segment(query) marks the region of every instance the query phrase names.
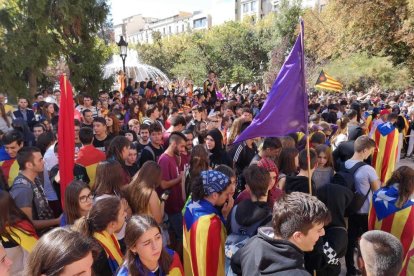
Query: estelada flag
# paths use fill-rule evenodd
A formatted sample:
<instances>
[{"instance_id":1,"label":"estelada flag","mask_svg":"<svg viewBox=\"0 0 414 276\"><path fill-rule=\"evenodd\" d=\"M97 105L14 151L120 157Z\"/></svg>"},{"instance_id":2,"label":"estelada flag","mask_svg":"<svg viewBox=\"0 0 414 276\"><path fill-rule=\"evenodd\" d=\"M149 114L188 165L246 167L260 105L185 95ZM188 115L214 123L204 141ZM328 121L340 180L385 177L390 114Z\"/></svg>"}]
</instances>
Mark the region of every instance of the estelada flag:
<instances>
[{"instance_id":1,"label":"estelada flag","mask_svg":"<svg viewBox=\"0 0 414 276\"><path fill-rule=\"evenodd\" d=\"M391 176L394 170L396 163L398 147L399 133L398 129L394 125L389 122L379 125L376 130L373 138L376 144L376 149L373 154L372 165L375 169L382 183L385 183Z\"/></svg>"},{"instance_id":2,"label":"estelada flag","mask_svg":"<svg viewBox=\"0 0 414 276\"><path fill-rule=\"evenodd\" d=\"M338 92L342 91L344 85L332 77L327 74L322 70L316 82L315 87L316 88L317 88L334 91Z\"/></svg>"},{"instance_id":3,"label":"estelada flag","mask_svg":"<svg viewBox=\"0 0 414 276\"><path fill-rule=\"evenodd\" d=\"M73 92L71 84L65 75L61 75L60 80L61 98L60 103L58 127L58 150L61 196L62 206L64 203L64 198L65 190L68 185L73 179L74 157L74 138L74 111Z\"/></svg>"},{"instance_id":4,"label":"estelada flag","mask_svg":"<svg viewBox=\"0 0 414 276\"><path fill-rule=\"evenodd\" d=\"M396 207L395 205L399 196L399 191L397 185L386 187L384 187L374 192L371 207L369 214L368 225L369 230L381 230L390 233L399 239L402 244L404 252L404 256L407 254L414 240L414 200L409 199L403 204L401 208Z\"/></svg>"}]
</instances>

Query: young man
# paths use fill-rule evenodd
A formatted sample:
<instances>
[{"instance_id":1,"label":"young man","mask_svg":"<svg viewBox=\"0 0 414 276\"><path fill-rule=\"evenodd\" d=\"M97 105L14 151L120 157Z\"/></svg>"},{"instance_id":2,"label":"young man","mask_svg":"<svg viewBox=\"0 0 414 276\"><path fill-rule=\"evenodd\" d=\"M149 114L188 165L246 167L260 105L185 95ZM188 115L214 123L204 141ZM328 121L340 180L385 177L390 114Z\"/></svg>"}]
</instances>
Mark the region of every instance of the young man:
<instances>
[{"instance_id":1,"label":"young man","mask_svg":"<svg viewBox=\"0 0 414 276\"><path fill-rule=\"evenodd\" d=\"M128 172L131 178L135 177L134 176L137 172L139 168L137 164L137 159L138 155L136 146L134 145L136 144L131 143L129 150L128 157L125 161L125 168Z\"/></svg>"},{"instance_id":2,"label":"young man","mask_svg":"<svg viewBox=\"0 0 414 276\"><path fill-rule=\"evenodd\" d=\"M276 201L273 210L272 227L262 227L258 229L258 234L249 240L247 244L234 255L231 260L231 266L233 271L238 275L296 275L310 275L304 268L304 252L312 251L319 238L324 235L324 226L329 223L330 219L329 212L324 204L315 197L308 194L297 192L284 195L280 200Z\"/></svg>"},{"instance_id":3,"label":"young man","mask_svg":"<svg viewBox=\"0 0 414 276\"><path fill-rule=\"evenodd\" d=\"M98 149L93 146L92 144L94 137L92 129L86 127L82 127L79 132L79 138L82 144L82 146L79 151L76 160L75 158L75 163L85 167L87 173L90 180L90 186L94 185L95 181L96 174L96 170L98 163L106 159L105 153Z\"/></svg>"},{"instance_id":4,"label":"young man","mask_svg":"<svg viewBox=\"0 0 414 276\"><path fill-rule=\"evenodd\" d=\"M354 265L354 248L356 247L358 238L365 232L368 230L368 215L370 203L370 199L372 198L372 193L380 187L381 183L373 167L367 164L366 164L356 170L354 174L354 180L355 190L362 195L366 195L366 199L360 210L358 210L356 214L349 215L348 226L348 242L347 253L345 257L347 269L347 274L352 275L356 275L357 271ZM374 141L367 136L364 135L357 138L354 144L354 154L351 159L347 160L345 163L345 168L349 170L358 163L363 161L373 154L376 146Z\"/></svg>"},{"instance_id":5,"label":"young man","mask_svg":"<svg viewBox=\"0 0 414 276\"><path fill-rule=\"evenodd\" d=\"M197 128L198 130L198 126L202 121L202 114L204 111L204 107L200 105L196 105L192 107L192 116L193 118L187 126L187 130L188 129L194 133Z\"/></svg>"},{"instance_id":6,"label":"young man","mask_svg":"<svg viewBox=\"0 0 414 276\"><path fill-rule=\"evenodd\" d=\"M94 137L93 142L93 146L99 150L100 150L105 153L106 149L106 146L108 146L113 137L112 135L108 135L107 132L106 120L102 117L96 117L93 122L93 130L95 134Z\"/></svg>"},{"instance_id":7,"label":"young man","mask_svg":"<svg viewBox=\"0 0 414 276\"><path fill-rule=\"evenodd\" d=\"M92 111L88 109L84 109L82 112L83 120L82 127L88 127L92 129L93 129L93 125L94 119Z\"/></svg>"},{"instance_id":8,"label":"young man","mask_svg":"<svg viewBox=\"0 0 414 276\"><path fill-rule=\"evenodd\" d=\"M314 149L310 149L310 170L309 172L307 159L308 157L306 148L299 153L299 166L300 170L298 176L286 176L286 183L284 189L285 193L298 192L309 193L309 178L312 178L313 173L317 166L318 162L318 157L316 152ZM312 194L314 195L316 191L315 189L315 185L312 180Z\"/></svg>"},{"instance_id":9,"label":"young man","mask_svg":"<svg viewBox=\"0 0 414 276\"><path fill-rule=\"evenodd\" d=\"M185 152L186 138L181 132L172 132L169 138L169 146L161 156L158 161L159 166L161 167L162 175L161 189L164 191L169 189L170 194L165 204L165 213L168 214L170 230L175 236L175 240L178 245L182 246L182 215L181 211L184 205L184 200L183 202L181 185L183 173L180 169L180 155Z\"/></svg>"},{"instance_id":10,"label":"young man","mask_svg":"<svg viewBox=\"0 0 414 276\"><path fill-rule=\"evenodd\" d=\"M155 123L159 125L161 127L162 131L162 133L166 131L165 130L164 127L160 121L158 121L158 120L160 116L160 112L157 105L152 105L154 106L150 106L146 111L146 118L144 118L143 124L145 124L150 125Z\"/></svg>"},{"instance_id":11,"label":"young man","mask_svg":"<svg viewBox=\"0 0 414 276\"><path fill-rule=\"evenodd\" d=\"M401 243L396 237L389 233L377 230L372 230L363 234L360 241L360 255L358 259L359 266L364 276L375 276L398 275L410 275L408 274L399 274L402 266L402 261L403 251Z\"/></svg>"},{"instance_id":12,"label":"young man","mask_svg":"<svg viewBox=\"0 0 414 276\"><path fill-rule=\"evenodd\" d=\"M398 130L394 125L397 120L398 114L390 113L387 118L387 122L379 125L375 131L373 139L376 145L376 150L373 155L372 164L375 169L377 174L380 178L380 180L384 183L389 179L394 171L396 165L398 152L399 134Z\"/></svg>"},{"instance_id":13,"label":"young man","mask_svg":"<svg viewBox=\"0 0 414 276\"><path fill-rule=\"evenodd\" d=\"M13 112L14 117L17 118L22 118L28 125L31 129L36 122L35 114L34 114L33 110L29 109L28 106L28 100L25 98L19 98L18 103L18 108L17 110Z\"/></svg>"},{"instance_id":14,"label":"young man","mask_svg":"<svg viewBox=\"0 0 414 276\"><path fill-rule=\"evenodd\" d=\"M140 127L139 135L137 143L137 151L139 155L144 147L145 148L150 142L149 125L145 124L141 124Z\"/></svg>"},{"instance_id":15,"label":"young man","mask_svg":"<svg viewBox=\"0 0 414 276\"><path fill-rule=\"evenodd\" d=\"M45 127L42 124L38 123L33 126L33 132L36 142L38 138L42 133L46 132L45 131Z\"/></svg>"},{"instance_id":16,"label":"young man","mask_svg":"<svg viewBox=\"0 0 414 276\"><path fill-rule=\"evenodd\" d=\"M2 141L7 156L4 156L0 163L1 168L6 181L7 181L9 187L11 187L15 178L16 178L19 172L19 166L16 157L19 150L24 146L23 142L24 138L22 133L16 130L11 130L13 131L8 132L3 136Z\"/></svg>"},{"instance_id":17,"label":"young man","mask_svg":"<svg viewBox=\"0 0 414 276\"><path fill-rule=\"evenodd\" d=\"M258 162L263 158L268 158L276 161L282 149L282 144L279 138L275 137L266 137L263 141L262 147L260 148L258 154L255 155L250 164L254 164Z\"/></svg>"},{"instance_id":18,"label":"young man","mask_svg":"<svg viewBox=\"0 0 414 276\"><path fill-rule=\"evenodd\" d=\"M163 134L164 149L165 148L167 148L169 144L169 139L168 139L172 132L180 132L184 130L186 126L186 122L184 117L182 116L176 116L171 119L171 125Z\"/></svg>"},{"instance_id":19,"label":"young man","mask_svg":"<svg viewBox=\"0 0 414 276\"><path fill-rule=\"evenodd\" d=\"M183 224L184 230L184 239L183 243L184 249L184 265L185 275L214 275L221 276L225 275L225 269L224 265L225 261L224 249L224 245L226 237L225 222L223 214L228 214L232 207L231 204L226 203L229 199L233 190L229 177L220 172L212 170L202 171L199 177L194 180L192 187L192 199L185 208Z\"/></svg>"},{"instance_id":20,"label":"young man","mask_svg":"<svg viewBox=\"0 0 414 276\"><path fill-rule=\"evenodd\" d=\"M145 162L151 160L157 162L159 158L164 151L164 149L162 145L162 129L158 123L154 123L149 126L150 139L150 143L146 146L144 148L141 152L139 159L139 167L142 167Z\"/></svg>"},{"instance_id":21,"label":"young man","mask_svg":"<svg viewBox=\"0 0 414 276\"><path fill-rule=\"evenodd\" d=\"M43 159L39 149L35 147L25 147L19 151L16 158L21 171L15 179L12 187L10 193L16 204L28 217L32 222L36 229L43 229L59 225L60 221L60 218L55 218L52 210L49 205L43 190L43 186L38 176L44 169Z\"/></svg>"},{"instance_id":22,"label":"young man","mask_svg":"<svg viewBox=\"0 0 414 276\"><path fill-rule=\"evenodd\" d=\"M93 98L89 95L84 95L83 100L83 105L84 106L80 105L75 108L81 112L82 112L87 109L91 111L92 113L92 115L95 119L98 115L98 109L94 106L93 105Z\"/></svg>"}]
</instances>

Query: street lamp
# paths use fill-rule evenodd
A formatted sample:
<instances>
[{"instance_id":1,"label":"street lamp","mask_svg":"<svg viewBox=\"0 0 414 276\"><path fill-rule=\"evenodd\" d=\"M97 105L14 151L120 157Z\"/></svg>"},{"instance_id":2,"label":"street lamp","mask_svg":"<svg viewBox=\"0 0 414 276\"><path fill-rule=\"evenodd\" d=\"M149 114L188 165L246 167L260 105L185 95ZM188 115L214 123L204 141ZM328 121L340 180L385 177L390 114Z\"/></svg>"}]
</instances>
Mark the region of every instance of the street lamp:
<instances>
[{"instance_id":1,"label":"street lamp","mask_svg":"<svg viewBox=\"0 0 414 276\"><path fill-rule=\"evenodd\" d=\"M264 73L263 75L264 71L264 64L262 60L259 65L260 72L261 76L261 86L264 86Z\"/></svg>"},{"instance_id":2,"label":"street lamp","mask_svg":"<svg viewBox=\"0 0 414 276\"><path fill-rule=\"evenodd\" d=\"M123 71L126 77L125 60L127 56L127 50L128 44L124 39L122 35L121 34L119 42L116 44L119 46L120 50L120 56L122 60L123 64Z\"/></svg>"}]
</instances>

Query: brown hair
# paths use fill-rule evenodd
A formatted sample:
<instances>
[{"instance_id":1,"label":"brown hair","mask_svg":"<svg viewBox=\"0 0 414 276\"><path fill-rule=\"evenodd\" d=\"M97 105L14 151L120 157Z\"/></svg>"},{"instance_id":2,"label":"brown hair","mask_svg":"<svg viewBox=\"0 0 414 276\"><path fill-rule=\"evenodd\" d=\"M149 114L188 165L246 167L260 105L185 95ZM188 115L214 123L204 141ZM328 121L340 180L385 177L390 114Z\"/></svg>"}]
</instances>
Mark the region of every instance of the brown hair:
<instances>
[{"instance_id":1,"label":"brown hair","mask_svg":"<svg viewBox=\"0 0 414 276\"><path fill-rule=\"evenodd\" d=\"M7 125L7 127L10 127L10 122L8 117L7 116L4 105L0 103L0 107L1 117L3 118Z\"/></svg>"},{"instance_id":2,"label":"brown hair","mask_svg":"<svg viewBox=\"0 0 414 276\"><path fill-rule=\"evenodd\" d=\"M241 133L241 130L243 123L246 121L242 118L238 118L234 120L231 127L230 128L229 132L229 136L227 140L227 144L231 144L236 140L237 136Z\"/></svg>"},{"instance_id":3,"label":"brown hair","mask_svg":"<svg viewBox=\"0 0 414 276\"><path fill-rule=\"evenodd\" d=\"M376 144L374 140L365 135L362 135L355 140L354 145L354 150L359 153L365 151L363 150L368 150L376 147Z\"/></svg>"},{"instance_id":4,"label":"brown hair","mask_svg":"<svg viewBox=\"0 0 414 276\"><path fill-rule=\"evenodd\" d=\"M89 189L90 191L90 188L87 184L83 182L78 180L73 180L67 187L65 191L65 195L64 200L65 201L64 210L66 217L66 221L68 225L69 225L73 224L76 220L80 218L81 216L79 208L79 196L82 190L85 189Z\"/></svg>"},{"instance_id":5,"label":"brown hair","mask_svg":"<svg viewBox=\"0 0 414 276\"><path fill-rule=\"evenodd\" d=\"M300 169L304 170L308 170L308 161L307 163L308 156L307 151L308 150L304 149L299 153L299 165ZM310 152L310 165L311 169L315 168L315 167L317 164L317 154L315 150L314 149L310 149L309 154Z\"/></svg>"},{"instance_id":6,"label":"brown hair","mask_svg":"<svg viewBox=\"0 0 414 276\"><path fill-rule=\"evenodd\" d=\"M317 156L318 157L320 153L324 153L325 154L327 159L327 163L326 163L325 167L333 167L333 160L332 151L330 147L326 145L318 145L315 150L316 150Z\"/></svg>"},{"instance_id":7,"label":"brown hair","mask_svg":"<svg viewBox=\"0 0 414 276\"><path fill-rule=\"evenodd\" d=\"M111 112L105 116L111 118L113 122L112 126L107 126L107 132L116 136L119 135L120 130L119 121L115 114Z\"/></svg>"},{"instance_id":8,"label":"brown hair","mask_svg":"<svg viewBox=\"0 0 414 276\"><path fill-rule=\"evenodd\" d=\"M306 235L308 231L312 228L315 223L319 223L328 224L331 219L330 214L324 203L323 203L315 197L305 193L297 192L293 192L289 194L285 194L274 204L273 211L272 225L276 236L281 238L287 240L297 231L299 231Z\"/></svg>"},{"instance_id":9,"label":"brown hair","mask_svg":"<svg viewBox=\"0 0 414 276\"><path fill-rule=\"evenodd\" d=\"M105 230L110 223L118 220L118 214L121 207L121 201L118 197L114 196L110 196L99 200L94 204L88 215L81 218L76 221L73 227L73 229L85 236L92 237L94 232L99 232Z\"/></svg>"},{"instance_id":10,"label":"brown hair","mask_svg":"<svg viewBox=\"0 0 414 276\"><path fill-rule=\"evenodd\" d=\"M289 175L293 174L297 172L297 168L295 162L295 158L299 153L299 151L295 148L282 148L282 150L279 156L278 161L277 167L279 168L279 172Z\"/></svg>"},{"instance_id":11,"label":"brown hair","mask_svg":"<svg viewBox=\"0 0 414 276\"><path fill-rule=\"evenodd\" d=\"M268 192L270 180L270 174L268 170L262 167L259 167L255 164L248 166L243 172L243 175L246 181L246 185L248 185L252 194L257 198L259 198L263 196L266 196Z\"/></svg>"},{"instance_id":12,"label":"brown hair","mask_svg":"<svg viewBox=\"0 0 414 276\"><path fill-rule=\"evenodd\" d=\"M109 159L99 163L96 169L96 173L95 182L93 187L93 191L96 197L105 194L113 194L120 195L121 191L120 186L123 184L122 181L124 178L122 165L116 160Z\"/></svg>"},{"instance_id":13,"label":"brown hair","mask_svg":"<svg viewBox=\"0 0 414 276\"><path fill-rule=\"evenodd\" d=\"M126 246L127 250L125 259L128 269L130 275L140 275L143 271L146 276L149 272L148 268L142 266L142 271L137 268L136 261L137 256L130 249L135 246L137 240L147 231L152 228L157 228L161 235L161 229L155 220L151 216L143 215L135 215L130 218L126 226L125 235L124 239ZM159 266L162 271L169 271L172 262L172 258L166 250L165 245L163 245L161 254L158 262Z\"/></svg>"},{"instance_id":14,"label":"brown hair","mask_svg":"<svg viewBox=\"0 0 414 276\"><path fill-rule=\"evenodd\" d=\"M393 173L390 179L386 182L385 186L388 187L393 185L397 183L399 184L398 191L399 189L399 195L395 205L399 208L403 208L402 207L410 198L410 197L414 192L414 170L411 168L407 166L402 166L393 172Z\"/></svg>"}]
</instances>

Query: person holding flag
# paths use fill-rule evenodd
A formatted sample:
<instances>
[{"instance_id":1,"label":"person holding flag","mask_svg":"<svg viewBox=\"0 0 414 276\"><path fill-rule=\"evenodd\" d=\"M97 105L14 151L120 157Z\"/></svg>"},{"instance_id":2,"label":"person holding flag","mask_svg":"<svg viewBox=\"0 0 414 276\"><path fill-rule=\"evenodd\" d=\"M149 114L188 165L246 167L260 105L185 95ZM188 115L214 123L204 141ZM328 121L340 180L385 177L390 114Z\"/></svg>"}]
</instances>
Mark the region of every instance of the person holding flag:
<instances>
[{"instance_id":1,"label":"person holding flag","mask_svg":"<svg viewBox=\"0 0 414 276\"><path fill-rule=\"evenodd\" d=\"M394 170L398 153L399 131L394 125L397 119L398 115L394 113L390 113L387 118L387 122L379 125L375 131L373 138L376 144L376 149L373 156L372 165L375 169L382 183L384 183L389 179L391 175Z\"/></svg>"},{"instance_id":2,"label":"person holding flag","mask_svg":"<svg viewBox=\"0 0 414 276\"><path fill-rule=\"evenodd\" d=\"M404 256L407 259L405 263L409 262L410 257L414 256L412 249L409 255L410 249L414 247L414 169L407 166L402 166L395 171L387 182L385 187L381 188L374 193L368 221L368 226L369 230L380 230L391 233L400 240L403 246Z\"/></svg>"}]
</instances>

